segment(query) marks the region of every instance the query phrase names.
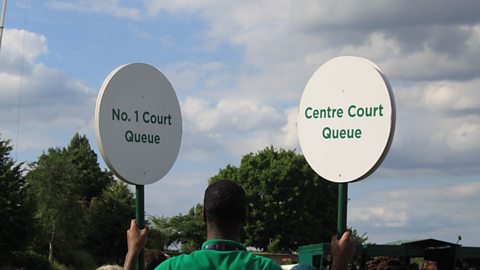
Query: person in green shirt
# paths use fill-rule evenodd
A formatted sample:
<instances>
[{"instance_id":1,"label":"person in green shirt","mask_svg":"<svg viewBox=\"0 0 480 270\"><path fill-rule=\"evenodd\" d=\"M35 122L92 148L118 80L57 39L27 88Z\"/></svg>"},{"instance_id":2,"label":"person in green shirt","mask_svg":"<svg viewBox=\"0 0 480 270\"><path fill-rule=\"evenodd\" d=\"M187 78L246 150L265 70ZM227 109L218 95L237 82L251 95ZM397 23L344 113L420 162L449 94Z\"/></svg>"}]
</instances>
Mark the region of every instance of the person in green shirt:
<instances>
[{"instance_id":1,"label":"person in green shirt","mask_svg":"<svg viewBox=\"0 0 480 270\"><path fill-rule=\"evenodd\" d=\"M155 270L186 269L233 269L272 270L281 270L278 265L270 259L255 255L247 251L243 245L239 243L242 229L246 219L246 196L243 188L233 181L229 180L221 180L212 184L206 189L204 199L204 216L207 226L207 240L202 244L202 249L194 252L173 257L160 264ZM136 225L135 220L132 220L130 228L127 232L128 251L125 259L124 270L132 270L139 252L145 245L147 241L148 229L139 230ZM333 270L339 270L344 269L353 256L354 250L352 241L350 237L351 231L347 230L339 241L335 236L332 240L331 252L333 259Z\"/></svg>"}]
</instances>

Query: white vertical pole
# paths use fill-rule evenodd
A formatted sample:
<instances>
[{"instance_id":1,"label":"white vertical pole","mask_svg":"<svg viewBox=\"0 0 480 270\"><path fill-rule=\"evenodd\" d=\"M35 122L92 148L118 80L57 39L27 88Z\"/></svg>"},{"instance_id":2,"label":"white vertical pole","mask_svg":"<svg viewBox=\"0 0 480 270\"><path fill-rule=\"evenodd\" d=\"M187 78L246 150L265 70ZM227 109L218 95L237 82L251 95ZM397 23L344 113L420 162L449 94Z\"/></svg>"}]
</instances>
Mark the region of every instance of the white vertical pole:
<instances>
[{"instance_id":1,"label":"white vertical pole","mask_svg":"<svg viewBox=\"0 0 480 270\"><path fill-rule=\"evenodd\" d=\"M6 9L7 0L3 0L2 11L0 18L0 47L1 49L2 36L3 38L4 21Z\"/></svg>"}]
</instances>

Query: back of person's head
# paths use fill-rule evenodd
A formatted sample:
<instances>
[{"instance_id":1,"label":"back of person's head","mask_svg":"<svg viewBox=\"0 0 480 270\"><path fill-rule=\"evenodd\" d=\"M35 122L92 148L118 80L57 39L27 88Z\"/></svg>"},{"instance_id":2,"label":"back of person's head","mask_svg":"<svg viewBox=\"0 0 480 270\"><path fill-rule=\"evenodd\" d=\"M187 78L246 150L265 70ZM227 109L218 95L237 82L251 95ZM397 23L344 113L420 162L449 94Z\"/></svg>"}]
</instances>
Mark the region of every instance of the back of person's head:
<instances>
[{"instance_id":1,"label":"back of person's head","mask_svg":"<svg viewBox=\"0 0 480 270\"><path fill-rule=\"evenodd\" d=\"M218 228L220 230L226 231L234 229L235 227L244 223L246 218L246 196L242 187L233 181L229 180L219 180L208 187L205 192L204 201L204 212L207 223L215 224Z\"/></svg>"}]
</instances>

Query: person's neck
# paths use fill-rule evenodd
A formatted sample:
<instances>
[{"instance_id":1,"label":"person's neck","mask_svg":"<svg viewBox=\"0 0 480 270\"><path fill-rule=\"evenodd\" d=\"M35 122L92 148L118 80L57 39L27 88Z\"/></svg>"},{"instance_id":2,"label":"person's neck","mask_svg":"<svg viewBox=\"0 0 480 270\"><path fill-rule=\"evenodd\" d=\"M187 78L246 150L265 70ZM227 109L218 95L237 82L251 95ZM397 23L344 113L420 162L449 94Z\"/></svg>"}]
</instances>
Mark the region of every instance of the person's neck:
<instances>
[{"instance_id":1,"label":"person's neck","mask_svg":"<svg viewBox=\"0 0 480 270\"><path fill-rule=\"evenodd\" d=\"M239 232L234 232L237 230L234 230L231 232L220 231L216 226L213 226L208 224L207 227L207 240L218 239L232 240L235 241L239 242L240 240L240 230L237 231Z\"/></svg>"}]
</instances>

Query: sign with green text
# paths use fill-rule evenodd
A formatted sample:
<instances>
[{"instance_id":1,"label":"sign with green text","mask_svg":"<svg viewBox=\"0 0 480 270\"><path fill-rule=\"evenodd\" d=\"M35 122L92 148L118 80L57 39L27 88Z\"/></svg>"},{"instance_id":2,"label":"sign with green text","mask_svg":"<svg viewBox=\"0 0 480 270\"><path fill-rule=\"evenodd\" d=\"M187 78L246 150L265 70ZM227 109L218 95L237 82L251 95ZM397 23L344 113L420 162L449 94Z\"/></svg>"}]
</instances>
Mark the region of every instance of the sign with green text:
<instances>
[{"instance_id":1,"label":"sign with green text","mask_svg":"<svg viewBox=\"0 0 480 270\"><path fill-rule=\"evenodd\" d=\"M339 183L345 183L361 180L369 175L378 168L384 159L389 149L393 139L396 115L393 93L389 83L386 77L375 64L364 58L348 56L341 56L327 62L316 71L307 84L301 99L297 121L299 138L301 147L307 161L317 174L328 180Z\"/></svg>"},{"instance_id":2,"label":"sign with green text","mask_svg":"<svg viewBox=\"0 0 480 270\"><path fill-rule=\"evenodd\" d=\"M172 167L177 157L181 143L182 131L182 118L179 103L173 87L164 75L154 67L143 63L137 63L121 66L111 72L104 82L98 95L95 114L95 127L97 141L102 155L107 165L120 179L131 184L144 185L153 183L161 179Z\"/></svg>"}]
</instances>

